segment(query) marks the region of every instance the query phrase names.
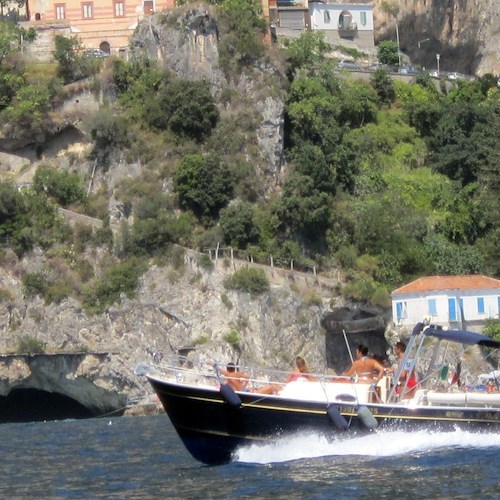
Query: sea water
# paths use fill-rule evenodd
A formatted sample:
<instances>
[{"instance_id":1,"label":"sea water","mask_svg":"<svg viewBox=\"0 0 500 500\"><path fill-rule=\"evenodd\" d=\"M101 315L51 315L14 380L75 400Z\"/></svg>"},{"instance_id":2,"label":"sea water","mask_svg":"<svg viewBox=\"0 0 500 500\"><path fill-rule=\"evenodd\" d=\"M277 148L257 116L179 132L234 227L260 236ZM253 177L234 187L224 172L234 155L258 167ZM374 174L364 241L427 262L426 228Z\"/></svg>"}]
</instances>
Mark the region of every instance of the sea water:
<instances>
[{"instance_id":1,"label":"sea water","mask_svg":"<svg viewBox=\"0 0 500 500\"><path fill-rule=\"evenodd\" d=\"M333 441L314 435L296 435L271 444L245 447L238 450L234 462L228 465L209 467L197 462L187 453L165 414L153 417L128 417L1 425L0 460L0 498L200 498L309 498L313 499L444 498L500 498L500 434L477 434L458 430L445 433L417 432L376 432L361 438L347 435Z\"/></svg>"}]
</instances>

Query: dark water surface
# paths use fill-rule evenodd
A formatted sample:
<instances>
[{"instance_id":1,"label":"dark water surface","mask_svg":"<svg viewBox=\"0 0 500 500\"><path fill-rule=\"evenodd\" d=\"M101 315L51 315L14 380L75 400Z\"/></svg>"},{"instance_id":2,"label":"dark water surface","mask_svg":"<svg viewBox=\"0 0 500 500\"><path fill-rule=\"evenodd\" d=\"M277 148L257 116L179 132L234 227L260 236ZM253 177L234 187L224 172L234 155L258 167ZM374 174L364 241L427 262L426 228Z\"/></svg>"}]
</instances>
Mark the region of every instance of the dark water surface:
<instances>
[{"instance_id":1,"label":"dark water surface","mask_svg":"<svg viewBox=\"0 0 500 500\"><path fill-rule=\"evenodd\" d=\"M131 417L38 423L1 425L0 464L0 498L235 498L367 498L426 498L500 498L500 434L481 435L459 431L449 433L403 432L383 433L331 443L317 436L297 436L276 444L240 450L236 461L226 466L207 467L193 460L182 446L166 415L152 417Z\"/></svg>"}]
</instances>

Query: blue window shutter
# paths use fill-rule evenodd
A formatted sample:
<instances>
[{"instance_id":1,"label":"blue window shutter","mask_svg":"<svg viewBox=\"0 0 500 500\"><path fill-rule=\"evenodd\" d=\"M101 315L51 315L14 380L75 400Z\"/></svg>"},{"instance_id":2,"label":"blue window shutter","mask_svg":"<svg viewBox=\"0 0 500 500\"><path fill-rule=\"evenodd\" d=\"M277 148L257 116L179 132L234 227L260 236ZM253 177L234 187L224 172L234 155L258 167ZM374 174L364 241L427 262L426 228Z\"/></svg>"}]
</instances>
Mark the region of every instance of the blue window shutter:
<instances>
[{"instance_id":1,"label":"blue window shutter","mask_svg":"<svg viewBox=\"0 0 500 500\"><path fill-rule=\"evenodd\" d=\"M397 319L400 320L402 319L402 304L401 302L397 302L396 305L397 315Z\"/></svg>"},{"instance_id":2,"label":"blue window shutter","mask_svg":"<svg viewBox=\"0 0 500 500\"><path fill-rule=\"evenodd\" d=\"M477 300L477 305L478 313L480 314L484 314L485 310L484 302L484 298L482 297L478 297Z\"/></svg>"},{"instance_id":3,"label":"blue window shutter","mask_svg":"<svg viewBox=\"0 0 500 500\"><path fill-rule=\"evenodd\" d=\"M449 320L452 321L456 321L457 319L456 301L455 298L449 298L448 300L449 314Z\"/></svg>"},{"instance_id":4,"label":"blue window shutter","mask_svg":"<svg viewBox=\"0 0 500 500\"><path fill-rule=\"evenodd\" d=\"M436 300L434 299L428 299L428 311L429 315L434 316L438 315L437 314L436 304Z\"/></svg>"}]
</instances>

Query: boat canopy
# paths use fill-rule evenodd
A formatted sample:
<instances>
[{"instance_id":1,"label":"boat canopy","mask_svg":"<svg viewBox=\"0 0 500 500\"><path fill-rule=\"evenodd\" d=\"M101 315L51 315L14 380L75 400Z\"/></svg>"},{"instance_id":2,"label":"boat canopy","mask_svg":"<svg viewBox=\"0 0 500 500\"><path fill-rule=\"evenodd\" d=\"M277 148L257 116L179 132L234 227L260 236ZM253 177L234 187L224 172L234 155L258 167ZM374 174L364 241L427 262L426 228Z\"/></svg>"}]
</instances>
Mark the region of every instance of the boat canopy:
<instances>
[{"instance_id":1,"label":"boat canopy","mask_svg":"<svg viewBox=\"0 0 500 500\"><path fill-rule=\"evenodd\" d=\"M446 330L441 327L433 325L426 328L424 326L422 333L427 336L431 336L443 340L470 345L479 345L492 348L500 348L500 341L495 340L485 335L473 332L462 330Z\"/></svg>"}]
</instances>

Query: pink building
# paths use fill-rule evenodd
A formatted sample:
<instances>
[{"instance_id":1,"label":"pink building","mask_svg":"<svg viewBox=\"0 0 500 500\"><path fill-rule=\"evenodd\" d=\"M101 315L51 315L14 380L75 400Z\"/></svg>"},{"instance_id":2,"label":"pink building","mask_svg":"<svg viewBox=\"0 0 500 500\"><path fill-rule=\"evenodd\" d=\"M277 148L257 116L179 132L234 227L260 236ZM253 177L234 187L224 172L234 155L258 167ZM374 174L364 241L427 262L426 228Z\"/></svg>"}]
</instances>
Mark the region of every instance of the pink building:
<instances>
[{"instance_id":1,"label":"pink building","mask_svg":"<svg viewBox=\"0 0 500 500\"><path fill-rule=\"evenodd\" d=\"M140 20L149 15L175 6L175 0L41 0L27 0L27 22L24 27L32 27L40 31L50 31L53 35L60 34L67 36L78 36L85 48L100 49L110 54L116 54L126 50L129 38Z\"/></svg>"}]
</instances>

